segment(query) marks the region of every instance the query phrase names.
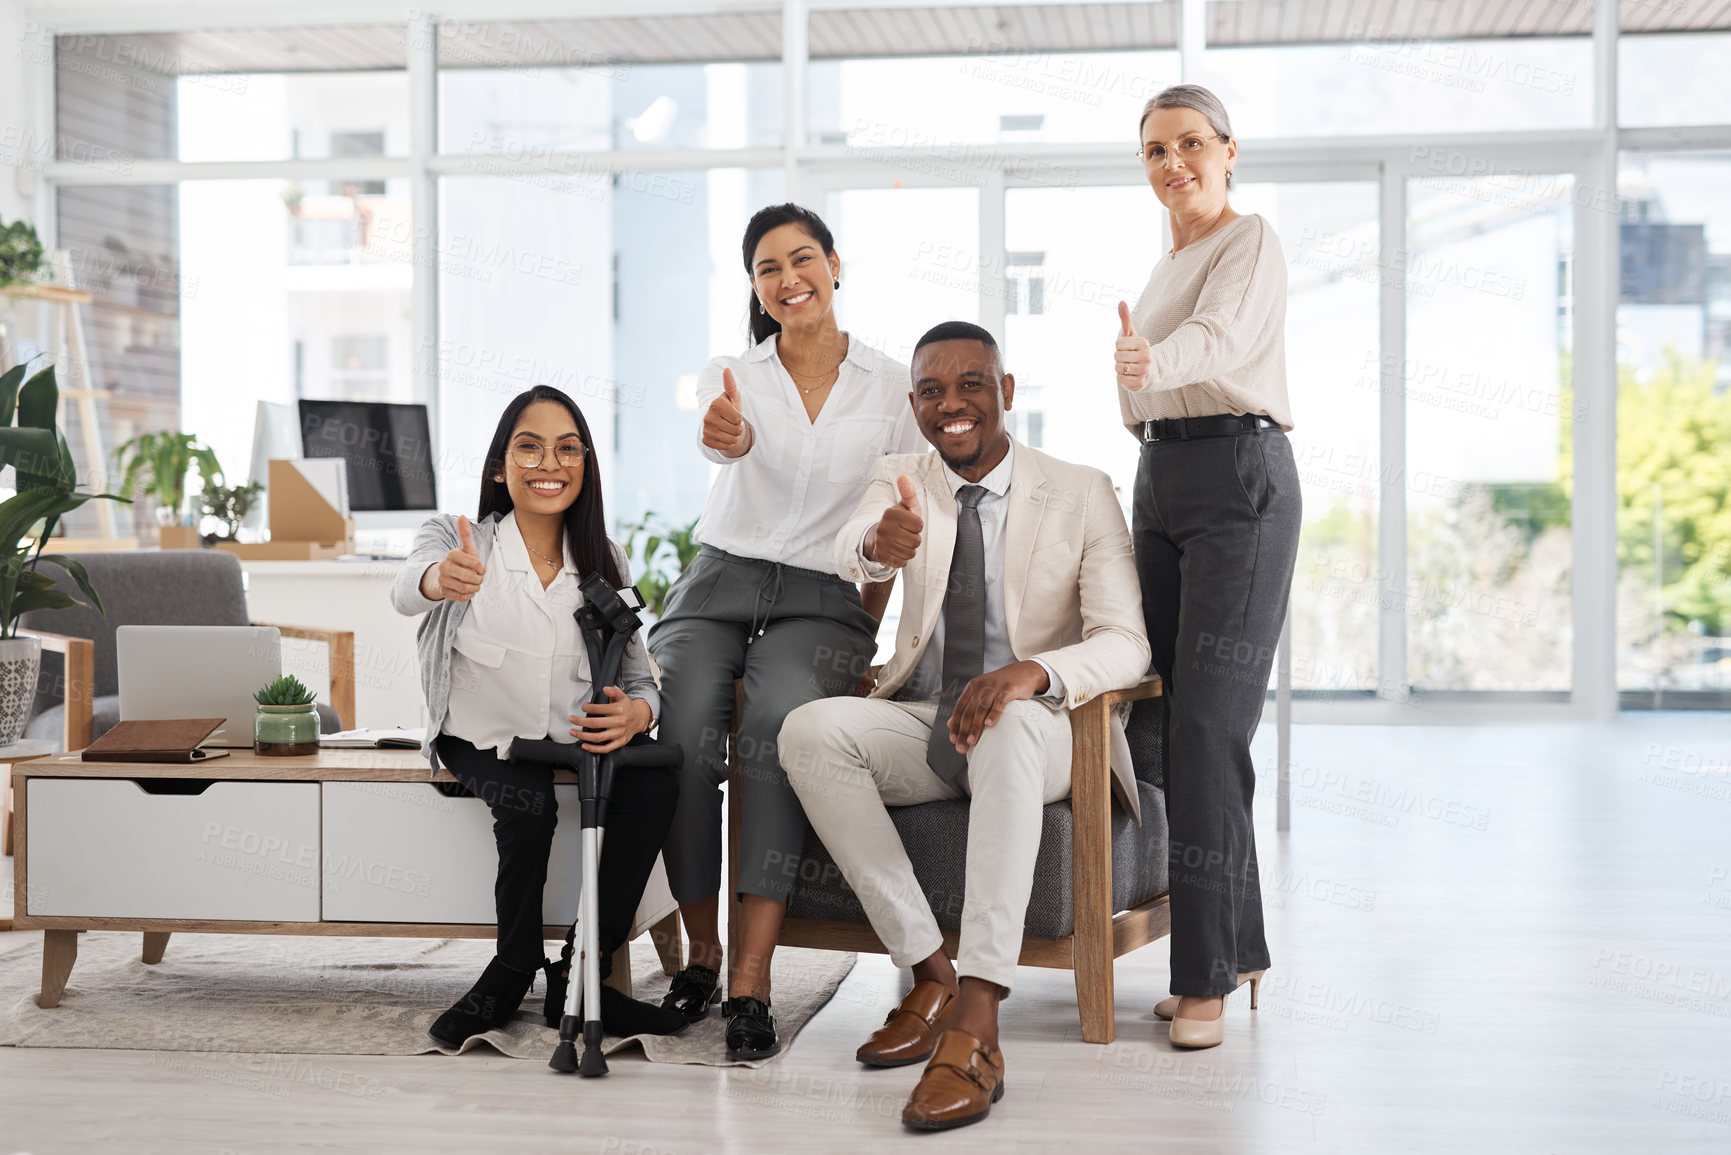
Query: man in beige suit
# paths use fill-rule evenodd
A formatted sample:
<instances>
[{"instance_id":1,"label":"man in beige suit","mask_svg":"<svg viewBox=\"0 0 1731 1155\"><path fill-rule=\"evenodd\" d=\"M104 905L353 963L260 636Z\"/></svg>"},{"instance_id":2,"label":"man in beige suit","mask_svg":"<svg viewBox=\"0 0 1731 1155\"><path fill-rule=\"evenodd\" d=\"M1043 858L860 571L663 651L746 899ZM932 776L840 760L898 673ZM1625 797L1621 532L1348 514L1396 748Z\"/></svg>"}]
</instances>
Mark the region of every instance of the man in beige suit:
<instances>
[{"instance_id":1,"label":"man in beige suit","mask_svg":"<svg viewBox=\"0 0 1731 1155\"><path fill-rule=\"evenodd\" d=\"M835 541L837 571L855 581L881 580L902 569L904 595L896 650L870 697L815 700L789 713L779 737L781 760L814 828L847 877L896 965L912 968L916 986L856 1056L870 1066L928 1064L902 1115L911 1128L942 1129L977 1122L1003 1094L1003 1060L998 1048L997 1007L1013 983L1045 806L1070 794L1070 710L1101 693L1136 683L1151 661L1128 529L1108 476L1017 444L1003 427L1015 390L990 333L972 324L950 321L926 333L914 350L911 403L933 453L882 457L866 495ZM965 893L956 966L943 954L941 933L886 807L969 797ZM1134 783L1120 724L1114 726L1114 793L1138 820Z\"/></svg>"}]
</instances>

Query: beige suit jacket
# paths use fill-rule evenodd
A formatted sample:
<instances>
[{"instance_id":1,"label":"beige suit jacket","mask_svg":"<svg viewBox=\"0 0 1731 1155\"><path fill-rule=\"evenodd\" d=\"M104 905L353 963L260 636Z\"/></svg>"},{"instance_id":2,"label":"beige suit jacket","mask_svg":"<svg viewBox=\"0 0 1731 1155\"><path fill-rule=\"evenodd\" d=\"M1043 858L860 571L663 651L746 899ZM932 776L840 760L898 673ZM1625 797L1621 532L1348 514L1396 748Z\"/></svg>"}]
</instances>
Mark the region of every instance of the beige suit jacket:
<instances>
[{"instance_id":1,"label":"beige suit jacket","mask_svg":"<svg viewBox=\"0 0 1731 1155\"><path fill-rule=\"evenodd\" d=\"M1073 709L1104 692L1134 685L1149 669L1151 652L1145 633L1139 584L1128 527L1108 476L1100 470L1063 461L1016 442L1005 522L1004 605L1011 647L1018 661L1040 658L1060 677L1065 693L1065 708ZM915 669L941 614L955 542L957 509L936 450L921 454L892 454L880 458L865 495L836 539L834 559L839 573L855 581L868 581L858 554L862 536L899 497L895 479L904 474L916 482L924 525L919 552L901 572L903 603L894 656L881 672L873 698L893 696ZM1112 767L1114 796L1138 824L1141 820L1139 798L1123 728L1127 709L1119 709L1112 720Z\"/></svg>"}]
</instances>

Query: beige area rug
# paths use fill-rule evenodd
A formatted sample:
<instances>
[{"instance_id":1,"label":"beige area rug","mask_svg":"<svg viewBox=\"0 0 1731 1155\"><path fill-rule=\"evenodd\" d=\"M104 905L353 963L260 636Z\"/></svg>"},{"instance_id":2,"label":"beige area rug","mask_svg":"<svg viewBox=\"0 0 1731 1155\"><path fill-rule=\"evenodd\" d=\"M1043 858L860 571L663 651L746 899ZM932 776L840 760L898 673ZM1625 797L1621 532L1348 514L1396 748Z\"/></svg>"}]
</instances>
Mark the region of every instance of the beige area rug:
<instances>
[{"instance_id":1,"label":"beige area rug","mask_svg":"<svg viewBox=\"0 0 1731 1155\"><path fill-rule=\"evenodd\" d=\"M58 1008L39 1008L41 947L30 943L0 955L0 1046L297 1054L413 1055L431 1052L451 1054L425 1034L433 1019L466 992L494 953L491 941L193 934L174 935L160 964L142 963L140 933L93 931L80 935L77 961ZM829 1001L855 964L854 954L784 948L774 959L774 1009L785 1055L801 1028ZM726 1061L720 1012L713 1006L708 1017L677 1035L606 1039L607 1054L638 1044L654 1062L757 1067L781 1057L736 1064ZM545 976L539 974L515 1021L465 1042L463 1051L487 1044L510 1057L547 1061L558 1036L540 1020ZM631 948L636 996L656 1002L669 986L651 944L641 938Z\"/></svg>"}]
</instances>

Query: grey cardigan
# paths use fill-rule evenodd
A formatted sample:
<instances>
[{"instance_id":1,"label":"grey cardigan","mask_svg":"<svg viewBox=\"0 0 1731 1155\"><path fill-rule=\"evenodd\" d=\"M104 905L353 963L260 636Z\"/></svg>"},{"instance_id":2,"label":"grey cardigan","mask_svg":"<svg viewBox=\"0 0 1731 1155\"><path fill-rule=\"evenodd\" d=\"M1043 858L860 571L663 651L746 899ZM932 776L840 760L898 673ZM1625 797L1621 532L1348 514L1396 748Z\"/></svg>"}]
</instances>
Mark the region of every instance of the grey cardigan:
<instances>
[{"instance_id":1,"label":"grey cardigan","mask_svg":"<svg viewBox=\"0 0 1731 1155\"><path fill-rule=\"evenodd\" d=\"M439 768L435 742L447 715L450 691L450 665L453 639L469 603L426 599L420 592L420 582L428 567L441 561L461 544L455 515L439 514L424 521L417 531L409 557L397 575L392 588L392 603L397 612L407 615L427 614L416 630L421 682L426 701L428 726L421 750L433 773ZM621 689L629 696L646 700L658 719L660 708L656 679L640 632L632 638L624 654L620 675ZM483 565L488 560L502 515L494 514L472 525L474 542ZM629 573L628 563L618 544L608 541L621 571Z\"/></svg>"}]
</instances>

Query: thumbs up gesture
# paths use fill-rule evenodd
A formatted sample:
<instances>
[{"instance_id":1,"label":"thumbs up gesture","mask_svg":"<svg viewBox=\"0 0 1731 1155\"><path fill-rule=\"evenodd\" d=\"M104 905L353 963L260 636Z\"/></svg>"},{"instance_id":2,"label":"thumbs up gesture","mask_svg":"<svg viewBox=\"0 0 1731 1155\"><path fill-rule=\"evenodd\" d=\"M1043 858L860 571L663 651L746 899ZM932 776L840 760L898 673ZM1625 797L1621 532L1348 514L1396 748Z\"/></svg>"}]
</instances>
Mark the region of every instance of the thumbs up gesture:
<instances>
[{"instance_id":1,"label":"thumbs up gesture","mask_svg":"<svg viewBox=\"0 0 1731 1155\"><path fill-rule=\"evenodd\" d=\"M1115 356L1116 381L1120 387L1132 391L1140 390L1147 385L1151 364L1151 347L1147 339L1137 334L1132 323L1129 306L1123 301L1119 301L1118 307L1121 329L1116 341Z\"/></svg>"},{"instance_id":2,"label":"thumbs up gesture","mask_svg":"<svg viewBox=\"0 0 1731 1155\"><path fill-rule=\"evenodd\" d=\"M887 508L877 524L867 531L863 546L866 557L875 563L899 569L911 561L919 549L923 527L917 490L911 479L905 475L898 475L896 484L900 501Z\"/></svg>"},{"instance_id":3,"label":"thumbs up gesture","mask_svg":"<svg viewBox=\"0 0 1731 1155\"><path fill-rule=\"evenodd\" d=\"M717 451L730 458L742 457L751 446L751 429L743 416L739 391L731 369L723 369L723 392L710 405L705 414L702 428L701 443L706 447Z\"/></svg>"},{"instance_id":4,"label":"thumbs up gesture","mask_svg":"<svg viewBox=\"0 0 1731 1155\"><path fill-rule=\"evenodd\" d=\"M460 516L458 522L460 548L450 551L436 567L436 580L439 596L448 600L466 602L472 599L479 590L486 571L474 542L471 526L466 516Z\"/></svg>"}]
</instances>

